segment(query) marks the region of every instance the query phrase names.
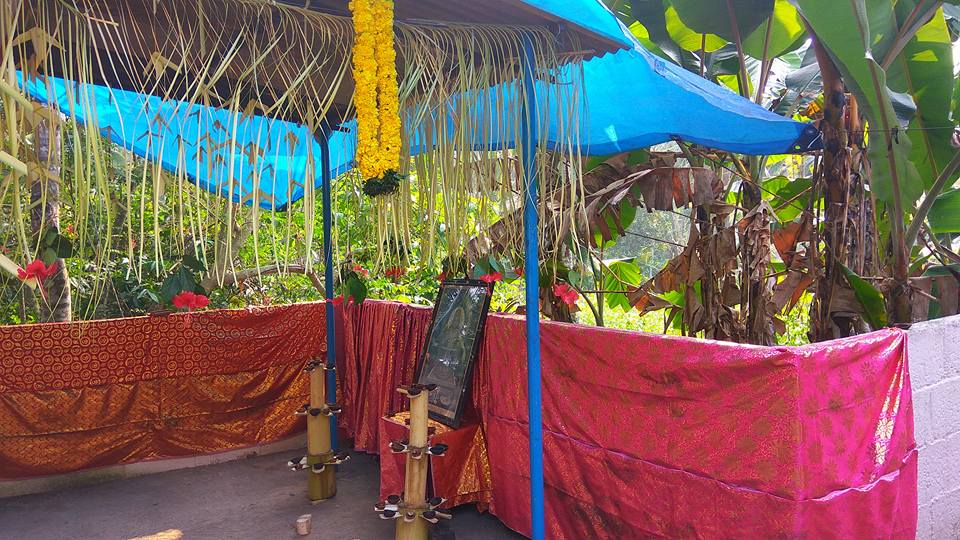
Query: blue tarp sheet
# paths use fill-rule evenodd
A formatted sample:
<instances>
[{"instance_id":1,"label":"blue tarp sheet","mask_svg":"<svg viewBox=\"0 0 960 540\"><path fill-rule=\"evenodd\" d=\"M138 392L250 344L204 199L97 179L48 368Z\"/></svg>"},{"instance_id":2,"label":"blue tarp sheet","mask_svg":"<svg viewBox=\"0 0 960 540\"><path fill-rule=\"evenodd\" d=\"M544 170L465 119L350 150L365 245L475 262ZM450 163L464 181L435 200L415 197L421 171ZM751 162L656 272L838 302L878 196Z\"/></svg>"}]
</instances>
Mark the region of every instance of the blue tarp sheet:
<instances>
[{"instance_id":1,"label":"blue tarp sheet","mask_svg":"<svg viewBox=\"0 0 960 540\"><path fill-rule=\"evenodd\" d=\"M161 164L166 170L175 171L179 162L192 181L205 190L249 205L255 198L262 208L281 210L304 196L303 180L307 175L307 165L319 167L320 147L311 132L302 125L255 115L249 116L216 108L90 84L81 85L53 77L20 81L24 90L36 100L55 106L84 125L93 117L101 133L113 142L136 155ZM332 172L335 176L353 167L353 137L347 133L333 132L330 141ZM231 167L235 178L242 179L239 190L228 182ZM317 172L314 188L321 187L321 175Z\"/></svg>"},{"instance_id":2,"label":"blue tarp sheet","mask_svg":"<svg viewBox=\"0 0 960 540\"><path fill-rule=\"evenodd\" d=\"M53 105L85 124L94 116L97 127L113 142L141 157L160 162L166 169L177 170L177 163L191 164L188 176L204 189L249 205L255 201L266 209L283 209L305 196L303 183L308 165L319 166L319 147L305 126L258 116L249 116L189 103L91 85L78 88L75 83L54 78L26 82L25 91L39 101ZM578 124L580 149L586 155L604 155L633 150L676 139L680 139L718 149L747 154L778 154L810 150L818 141L816 128L775 114L646 51L630 38L633 48L591 59L583 65L584 107ZM530 4L604 35L621 28L612 14L596 1L526 0ZM355 131L348 124L346 132L333 132L330 144L333 177L352 166ZM500 140L489 141L489 135L478 134L476 147L514 147L514 134L507 129ZM552 111L568 110L554 100L561 99L540 85L541 105ZM558 144L563 137L558 131L563 119L553 117L547 127L547 144ZM230 169L240 181L240 192L228 183ZM497 118L490 118L487 133L498 133ZM205 166L193 167L198 151ZM315 174L314 188L320 186L321 174ZM485 89L487 93L500 92L502 88ZM490 114L479 107L475 114ZM260 156L253 171L254 155Z\"/></svg>"},{"instance_id":3,"label":"blue tarp sheet","mask_svg":"<svg viewBox=\"0 0 960 540\"><path fill-rule=\"evenodd\" d=\"M537 81L538 106L548 113L545 140L548 148L559 148L570 135L564 131L575 125L579 131L576 139L583 154L601 156L634 150L678 139L721 150L752 155L796 153L816 149L819 142L819 131L813 126L780 116L718 85L654 55L638 45L630 50L624 50L587 61L582 66L582 107L571 107L559 101L572 99L569 94L551 90L545 83ZM471 111L475 119L474 150L515 148L517 140L512 121L507 126L490 111L498 111L497 102L513 102L514 86L504 85L479 91L470 97ZM570 122L558 114L571 111L580 115L579 122ZM415 153L431 145L426 141L415 140L411 145ZM460 109L455 102L448 105L451 111ZM457 123L450 113L451 131ZM558 80L569 80L568 75L560 75Z\"/></svg>"},{"instance_id":4,"label":"blue tarp sheet","mask_svg":"<svg viewBox=\"0 0 960 540\"><path fill-rule=\"evenodd\" d=\"M642 148L677 138L712 148L753 155L800 152L812 149L819 133L815 127L777 115L701 77L656 56L637 45L634 49L621 51L585 62L583 69L586 115L582 120L581 138L589 154L604 155Z\"/></svg>"},{"instance_id":5,"label":"blue tarp sheet","mask_svg":"<svg viewBox=\"0 0 960 540\"><path fill-rule=\"evenodd\" d=\"M624 48L632 46L632 39L628 38L622 26L618 20L600 0L523 0L523 3L572 23L588 31L621 44Z\"/></svg>"}]
</instances>

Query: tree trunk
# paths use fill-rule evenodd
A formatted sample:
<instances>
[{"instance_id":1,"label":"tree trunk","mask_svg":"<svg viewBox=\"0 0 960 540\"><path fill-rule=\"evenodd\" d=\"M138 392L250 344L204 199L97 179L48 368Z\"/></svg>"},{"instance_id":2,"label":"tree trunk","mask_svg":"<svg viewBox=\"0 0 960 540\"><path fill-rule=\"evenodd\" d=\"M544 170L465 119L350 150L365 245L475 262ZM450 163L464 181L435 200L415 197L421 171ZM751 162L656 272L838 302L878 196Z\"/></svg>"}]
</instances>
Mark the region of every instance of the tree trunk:
<instances>
[{"instance_id":1,"label":"tree trunk","mask_svg":"<svg viewBox=\"0 0 960 540\"><path fill-rule=\"evenodd\" d=\"M811 341L822 341L850 335L854 329L851 317L835 316L833 312L833 301L836 288L844 278L841 265L846 263L848 241L847 214L851 182L851 151L845 121L847 114L847 99L840 73L822 45L814 38L813 44L823 83L824 98L823 119L821 123L824 150L819 182L823 195L824 207L822 238L824 246L821 259L824 264L817 282L816 293L811 308Z\"/></svg>"},{"instance_id":2,"label":"tree trunk","mask_svg":"<svg viewBox=\"0 0 960 540\"><path fill-rule=\"evenodd\" d=\"M60 222L59 210L60 206L61 139L59 122L44 120L38 122L34 131L34 145L39 169L33 170L30 179L31 207L31 228L35 238L50 227L59 230ZM57 259L54 263L57 272L42 283L46 301L40 302L39 314L41 322L63 322L72 320L71 305L71 293L68 273L63 259Z\"/></svg>"},{"instance_id":3,"label":"tree trunk","mask_svg":"<svg viewBox=\"0 0 960 540\"><path fill-rule=\"evenodd\" d=\"M230 280L229 276L235 272L234 262L241 248L252 233L252 224L242 215L237 219L232 218L232 213L228 213L228 217L221 229L214 247L213 260L208 273L201 281L201 286L209 292L218 287L222 286Z\"/></svg>"}]
</instances>

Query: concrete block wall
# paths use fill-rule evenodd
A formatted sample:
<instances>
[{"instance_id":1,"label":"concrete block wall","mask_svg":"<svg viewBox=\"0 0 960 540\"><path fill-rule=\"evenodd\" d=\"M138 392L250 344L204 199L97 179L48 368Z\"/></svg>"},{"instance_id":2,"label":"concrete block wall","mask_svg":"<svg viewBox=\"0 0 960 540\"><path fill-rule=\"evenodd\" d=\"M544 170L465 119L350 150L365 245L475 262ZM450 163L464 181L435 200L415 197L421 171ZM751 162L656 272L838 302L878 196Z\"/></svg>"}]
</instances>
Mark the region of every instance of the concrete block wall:
<instances>
[{"instance_id":1,"label":"concrete block wall","mask_svg":"<svg viewBox=\"0 0 960 540\"><path fill-rule=\"evenodd\" d=\"M960 539L960 315L913 325L909 332L909 365L914 398L915 430L918 449L918 540Z\"/></svg>"}]
</instances>

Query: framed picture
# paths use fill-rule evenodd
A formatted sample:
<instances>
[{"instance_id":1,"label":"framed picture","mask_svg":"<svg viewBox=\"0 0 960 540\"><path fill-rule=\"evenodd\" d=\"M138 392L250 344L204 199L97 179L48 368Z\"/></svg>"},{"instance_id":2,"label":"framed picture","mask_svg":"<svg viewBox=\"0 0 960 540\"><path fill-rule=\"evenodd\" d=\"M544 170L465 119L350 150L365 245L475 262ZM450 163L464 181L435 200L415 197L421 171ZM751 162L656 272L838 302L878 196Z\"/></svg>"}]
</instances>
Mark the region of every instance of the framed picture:
<instances>
[{"instance_id":1,"label":"framed picture","mask_svg":"<svg viewBox=\"0 0 960 540\"><path fill-rule=\"evenodd\" d=\"M441 284L421 360L417 369L416 382L423 384L435 384L438 388L430 393L429 404L430 417L448 426L458 427L471 384L473 363L479 348L494 285L475 280L447 280Z\"/></svg>"}]
</instances>

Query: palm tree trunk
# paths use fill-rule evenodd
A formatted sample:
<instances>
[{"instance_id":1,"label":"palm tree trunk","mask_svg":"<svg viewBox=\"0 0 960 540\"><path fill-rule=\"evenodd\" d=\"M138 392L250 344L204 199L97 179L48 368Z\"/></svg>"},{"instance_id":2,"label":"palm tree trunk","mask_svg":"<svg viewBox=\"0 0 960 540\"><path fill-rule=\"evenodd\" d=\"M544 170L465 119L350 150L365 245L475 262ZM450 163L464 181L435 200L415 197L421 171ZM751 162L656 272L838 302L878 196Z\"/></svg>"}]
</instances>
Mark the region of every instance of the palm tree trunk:
<instances>
[{"instance_id":1,"label":"palm tree trunk","mask_svg":"<svg viewBox=\"0 0 960 540\"><path fill-rule=\"evenodd\" d=\"M34 145L40 172L34 170L30 179L31 205L31 228L35 237L51 227L59 230L60 222L59 209L60 205L61 140L59 123L45 120L39 121L34 131ZM63 322L72 320L71 305L71 293L68 273L63 259L57 259L55 263L57 272L42 283L46 298L40 304L39 314L41 322Z\"/></svg>"}]
</instances>

